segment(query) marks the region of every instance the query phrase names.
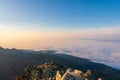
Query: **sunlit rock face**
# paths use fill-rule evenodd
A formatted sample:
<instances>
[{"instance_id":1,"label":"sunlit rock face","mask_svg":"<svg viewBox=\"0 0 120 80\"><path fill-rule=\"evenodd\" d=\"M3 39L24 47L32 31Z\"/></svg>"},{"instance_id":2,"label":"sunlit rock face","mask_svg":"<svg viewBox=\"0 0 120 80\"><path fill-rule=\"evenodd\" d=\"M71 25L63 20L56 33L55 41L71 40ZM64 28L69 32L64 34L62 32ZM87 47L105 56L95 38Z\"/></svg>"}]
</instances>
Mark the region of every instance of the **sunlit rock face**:
<instances>
[{"instance_id":1,"label":"sunlit rock face","mask_svg":"<svg viewBox=\"0 0 120 80\"><path fill-rule=\"evenodd\" d=\"M87 79L87 75L88 77L91 73L89 69L86 73L83 73L82 71L74 69L69 69L71 68L67 69L64 75L63 75L61 79L58 80L86 80Z\"/></svg>"}]
</instances>

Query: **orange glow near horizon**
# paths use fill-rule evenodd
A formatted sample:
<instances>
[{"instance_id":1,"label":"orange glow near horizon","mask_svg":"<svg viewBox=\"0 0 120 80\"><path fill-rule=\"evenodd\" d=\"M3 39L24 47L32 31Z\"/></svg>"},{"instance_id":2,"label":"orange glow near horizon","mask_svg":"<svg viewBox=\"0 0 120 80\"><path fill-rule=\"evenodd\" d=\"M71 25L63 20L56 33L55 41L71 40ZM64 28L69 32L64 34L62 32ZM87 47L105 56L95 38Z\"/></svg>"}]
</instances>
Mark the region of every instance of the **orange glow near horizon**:
<instances>
[{"instance_id":1,"label":"orange glow near horizon","mask_svg":"<svg viewBox=\"0 0 120 80\"><path fill-rule=\"evenodd\" d=\"M109 36L113 33L113 31L103 30L88 30L84 29L86 30L75 31L71 32L73 31L57 31L59 32L52 31L54 32L50 31L44 31L28 29L29 30L25 29L20 28L22 29L9 28L7 27L5 28L1 28L0 35L0 46L8 48L12 48L29 49L43 49L49 47L53 47L57 48L62 47L68 46L67 47L71 46L80 45L76 43L79 43L79 39L83 39L96 38L100 38L104 37L105 38L109 38L113 36Z\"/></svg>"}]
</instances>

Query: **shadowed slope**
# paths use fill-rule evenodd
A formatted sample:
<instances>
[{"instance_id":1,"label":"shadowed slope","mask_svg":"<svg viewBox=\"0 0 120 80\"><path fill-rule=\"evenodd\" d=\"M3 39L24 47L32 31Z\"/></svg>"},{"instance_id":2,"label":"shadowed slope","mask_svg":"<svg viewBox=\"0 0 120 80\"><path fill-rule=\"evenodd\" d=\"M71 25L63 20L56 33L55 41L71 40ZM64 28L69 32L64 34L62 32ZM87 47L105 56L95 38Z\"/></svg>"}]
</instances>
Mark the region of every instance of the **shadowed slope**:
<instances>
[{"instance_id":1,"label":"shadowed slope","mask_svg":"<svg viewBox=\"0 0 120 80\"><path fill-rule=\"evenodd\" d=\"M0 79L5 80L13 80L14 76L22 74L24 74L24 70L27 65L32 65L30 66L37 65L38 65L45 62L52 61L63 68L64 69L70 68L79 69L83 71L85 71L89 69L91 70L93 74L92 73L91 79L95 79L95 78L100 76L101 77L105 80L119 80L120 78L120 71L114 69L102 64L96 63L94 63L86 59L75 57L69 55L61 54L52 54L56 52L54 51L34 51L26 52L21 50L11 49L6 49L0 48Z\"/></svg>"}]
</instances>

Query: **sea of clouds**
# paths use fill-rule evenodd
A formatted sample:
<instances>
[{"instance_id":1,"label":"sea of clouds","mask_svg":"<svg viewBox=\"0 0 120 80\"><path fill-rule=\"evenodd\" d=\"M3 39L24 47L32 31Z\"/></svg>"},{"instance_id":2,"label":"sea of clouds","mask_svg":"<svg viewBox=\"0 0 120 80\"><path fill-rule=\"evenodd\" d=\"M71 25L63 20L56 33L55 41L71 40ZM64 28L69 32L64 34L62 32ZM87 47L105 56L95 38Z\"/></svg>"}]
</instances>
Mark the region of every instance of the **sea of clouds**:
<instances>
[{"instance_id":1,"label":"sea of clouds","mask_svg":"<svg viewBox=\"0 0 120 80\"><path fill-rule=\"evenodd\" d=\"M71 55L84 58L89 59L94 62L101 63L105 64L114 68L120 69L120 41L118 40L79 40L77 45L75 48L75 46L71 48L69 47L70 48L65 47L67 48L62 48L62 49L57 52L59 53L67 54Z\"/></svg>"}]
</instances>

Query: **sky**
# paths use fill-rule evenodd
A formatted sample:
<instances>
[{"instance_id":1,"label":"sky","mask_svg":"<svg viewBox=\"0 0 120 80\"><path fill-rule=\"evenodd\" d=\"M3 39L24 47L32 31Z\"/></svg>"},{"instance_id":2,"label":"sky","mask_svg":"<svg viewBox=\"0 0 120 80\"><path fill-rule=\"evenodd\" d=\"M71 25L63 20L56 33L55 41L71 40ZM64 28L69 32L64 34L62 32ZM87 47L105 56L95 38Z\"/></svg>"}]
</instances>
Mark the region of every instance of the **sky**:
<instances>
[{"instance_id":1,"label":"sky","mask_svg":"<svg viewBox=\"0 0 120 80\"><path fill-rule=\"evenodd\" d=\"M119 6L120 1L118 0L0 0L0 46L11 48L15 48L34 49L41 49L54 47L58 48L60 47L64 47L75 46L79 40L87 40L91 39L96 40L120 40L119 35L120 37L120 4Z\"/></svg>"}]
</instances>

